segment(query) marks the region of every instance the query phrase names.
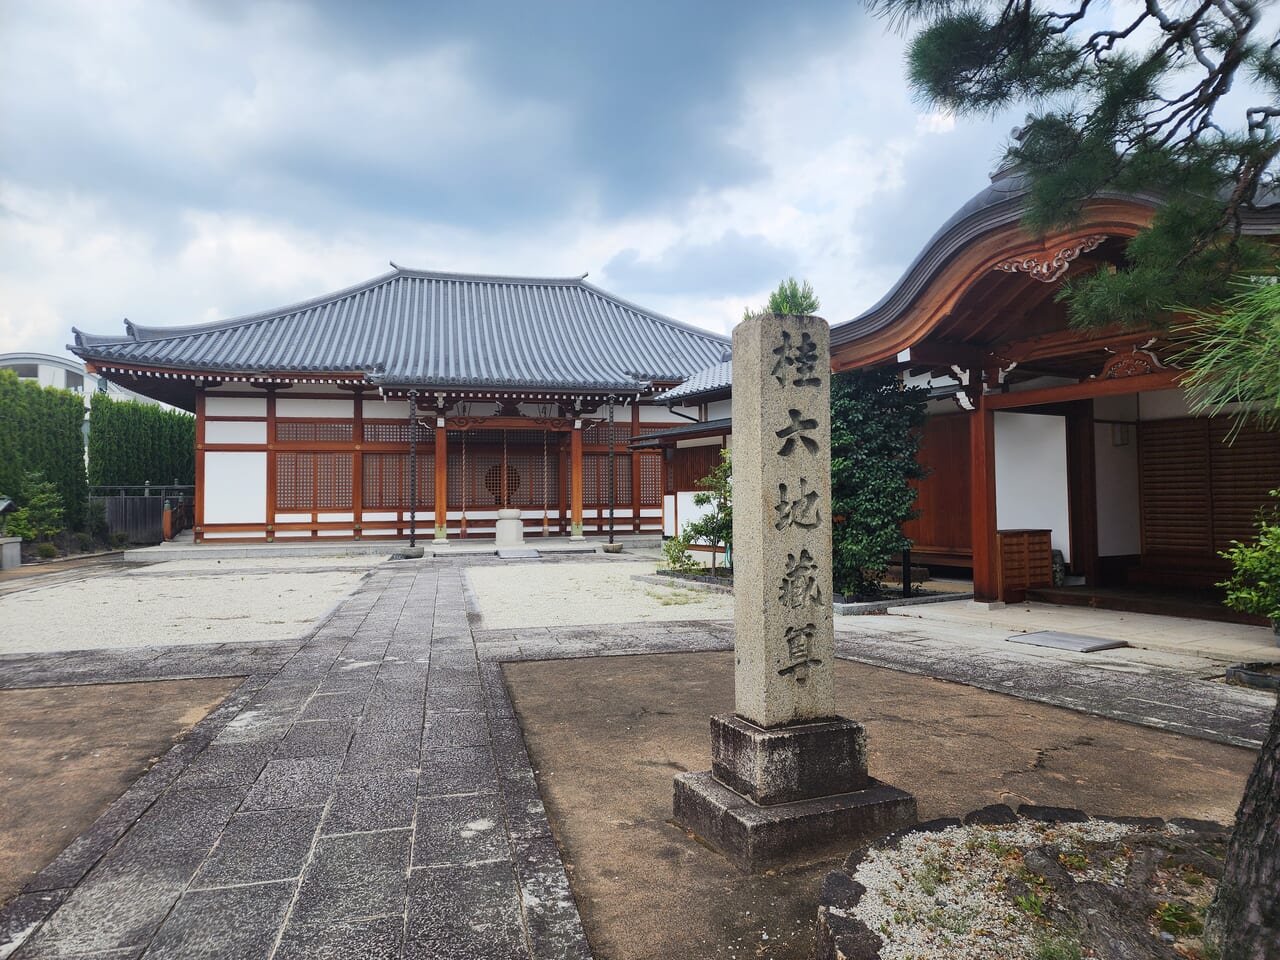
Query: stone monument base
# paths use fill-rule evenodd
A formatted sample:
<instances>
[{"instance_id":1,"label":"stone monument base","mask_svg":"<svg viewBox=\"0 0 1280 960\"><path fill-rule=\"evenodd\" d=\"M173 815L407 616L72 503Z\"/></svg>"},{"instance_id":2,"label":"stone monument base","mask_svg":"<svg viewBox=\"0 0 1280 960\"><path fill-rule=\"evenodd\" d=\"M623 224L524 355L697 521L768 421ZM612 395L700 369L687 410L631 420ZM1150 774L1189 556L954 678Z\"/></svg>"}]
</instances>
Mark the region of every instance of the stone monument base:
<instances>
[{"instance_id":1,"label":"stone monument base","mask_svg":"<svg viewBox=\"0 0 1280 960\"><path fill-rule=\"evenodd\" d=\"M917 822L916 800L912 795L867 776L864 731L860 724L842 717L766 730L731 714L712 717L713 770L676 776L673 805L675 821L747 872L800 859L834 843L862 842Z\"/></svg>"}]
</instances>

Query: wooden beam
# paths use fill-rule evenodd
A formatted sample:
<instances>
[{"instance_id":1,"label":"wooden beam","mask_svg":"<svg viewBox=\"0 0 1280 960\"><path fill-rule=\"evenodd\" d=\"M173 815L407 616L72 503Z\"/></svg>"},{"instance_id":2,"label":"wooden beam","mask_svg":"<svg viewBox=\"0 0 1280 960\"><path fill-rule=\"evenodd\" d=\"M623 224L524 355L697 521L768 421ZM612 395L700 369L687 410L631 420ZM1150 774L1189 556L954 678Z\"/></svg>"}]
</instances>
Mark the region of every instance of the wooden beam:
<instances>
[{"instance_id":1,"label":"wooden beam","mask_svg":"<svg viewBox=\"0 0 1280 960\"><path fill-rule=\"evenodd\" d=\"M1186 372L1179 370L1164 370L1159 372L1137 376L1083 381L1073 384L1029 390L987 394L982 397L983 408L991 410L1004 410L1045 404L1175 388L1179 386Z\"/></svg>"},{"instance_id":2,"label":"wooden beam","mask_svg":"<svg viewBox=\"0 0 1280 960\"><path fill-rule=\"evenodd\" d=\"M353 414L352 437L353 444L352 461L352 507L355 539L361 539L363 524L363 388L358 386L353 388Z\"/></svg>"},{"instance_id":3,"label":"wooden beam","mask_svg":"<svg viewBox=\"0 0 1280 960\"><path fill-rule=\"evenodd\" d=\"M1092 334L1074 329L1060 331L994 345L991 350L1003 359L1021 363L1087 353L1111 347L1129 348L1136 344L1141 344L1154 337L1168 339L1168 331L1160 331L1153 328L1126 330L1110 328Z\"/></svg>"},{"instance_id":4,"label":"wooden beam","mask_svg":"<svg viewBox=\"0 0 1280 960\"><path fill-rule=\"evenodd\" d=\"M997 599L996 510L994 412L986 407L986 397L982 397L978 409L971 414L970 427L971 509L974 599L983 602L993 602Z\"/></svg>"},{"instance_id":5,"label":"wooden beam","mask_svg":"<svg viewBox=\"0 0 1280 960\"><path fill-rule=\"evenodd\" d=\"M268 528L268 539L272 539L276 510L278 477L275 446L276 424L276 397L274 389L267 389L266 394L266 446L267 450L266 465L266 508L265 515Z\"/></svg>"}]
</instances>

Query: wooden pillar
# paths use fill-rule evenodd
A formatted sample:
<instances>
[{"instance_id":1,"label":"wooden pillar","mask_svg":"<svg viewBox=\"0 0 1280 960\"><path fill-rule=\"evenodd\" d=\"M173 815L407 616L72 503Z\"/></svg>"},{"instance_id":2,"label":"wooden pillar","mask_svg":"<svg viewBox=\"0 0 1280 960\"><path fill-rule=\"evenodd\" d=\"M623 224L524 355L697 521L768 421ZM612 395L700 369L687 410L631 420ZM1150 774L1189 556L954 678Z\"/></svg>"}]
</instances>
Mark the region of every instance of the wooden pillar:
<instances>
[{"instance_id":1,"label":"wooden pillar","mask_svg":"<svg viewBox=\"0 0 1280 960\"><path fill-rule=\"evenodd\" d=\"M985 409L979 397L977 410L971 414L970 425L971 512L973 560L974 600L982 602L993 602L997 600L996 513L994 412Z\"/></svg>"},{"instance_id":2,"label":"wooden pillar","mask_svg":"<svg viewBox=\"0 0 1280 960\"><path fill-rule=\"evenodd\" d=\"M632 508L633 531L638 534L641 529L641 456L640 451L631 450ZM639 404L638 401L632 403L632 420L631 439L633 443L640 434Z\"/></svg>"},{"instance_id":3,"label":"wooden pillar","mask_svg":"<svg viewBox=\"0 0 1280 960\"><path fill-rule=\"evenodd\" d=\"M583 459L582 420L575 420L571 436L570 479L571 540L584 540L583 529Z\"/></svg>"},{"instance_id":4,"label":"wooden pillar","mask_svg":"<svg viewBox=\"0 0 1280 960\"><path fill-rule=\"evenodd\" d=\"M276 390L274 386L268 386L266 393L266 498L265 513L267 542L274 541L274 530L277 496L277 454L275 449L276 431Z\"/></svg>"},{"instance_id":5,"label":"wooden pillar","mask_svg":"<svg viewBox=\"0 0 1280 960\"><path fill-rule=\"evenodd\" d=\"M444 416L437 416L434 443L435 486L434 521L435 530L434 543L447 543L448 486L447 431Z\"/></svg>"},{"instance_id":6,"label":"wooden pillar","mask_svg":"<svg viewBox=\"0 0 1280 960\"><path fill-rule=\"evenodd\" d=\"M566 450L565 438L563 434L557 434L556 447L556 454L558 467L557 476L558 535L563 536L568 532L568 508L569 460Z\"/></svg>"},{"instance_id":7,"label":"wooden pillar","mask_svg":"<svg viewBox=\"0 0 1280 960\"><path fill-rule=\"evenodd\" d=\"M363 440L363 390L357 386L354 390L353 405L352 458L352 508L354 537L358 540L362 537L363 480L362 448Z\"/></svg>"},{"instance_id":8,"label":"wooden pillar","mask_svg":"<svg viewBox=\"0 0 1280 960\"><path fill-rule=\"evenodd\" d=\"M1083 575L1088 586L1097 586L1098 549L1097 496L1093 406L1090 399L1071 404L1066 416L1068 497L1071 561L1070 568L1074 575Z\"/></svg>"},{"instance_id":9,"label":"wooden pillar","mask_svg":"<svg viewBox=\"0 0 1280 960\"><path fill-rule=\"evenodd\" d=\"M197 390L196 401L195 464L194 530L193 541L199 544L203 539L205 484L205 439L206 401L205 388L202 384Z\"/></svg>"}]
</instances>

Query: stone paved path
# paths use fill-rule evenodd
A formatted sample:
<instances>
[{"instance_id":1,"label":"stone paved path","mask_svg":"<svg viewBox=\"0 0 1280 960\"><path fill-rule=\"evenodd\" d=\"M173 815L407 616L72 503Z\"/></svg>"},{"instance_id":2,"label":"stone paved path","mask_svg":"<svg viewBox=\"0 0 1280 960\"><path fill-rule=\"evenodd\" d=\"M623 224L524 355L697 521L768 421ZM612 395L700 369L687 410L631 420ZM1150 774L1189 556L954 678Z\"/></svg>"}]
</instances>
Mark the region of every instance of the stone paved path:
<instances>
[{"instance_id":1,"label":"stone paved path","mask_svg":"<svg viewBox=\"0 0 1280 960\"><path fill-rule=\"evenodd\" d=\"M240 658L252 673L239 689L48 866L0 918L0 955L25 960L52 958L286 960L298 958L492 958L580 958L590 954L497 664L479 664L465 609L462 567L431 562L381 566L305 643ZM121 680L133 665L155 678L191 648L95 665ZM54 662L14 658L2 668L29 683L58 671ZM230 668L236 651L193 651L205 655ZM72 677L93 682L87 666Z\"/></svg>"}]
</instances>

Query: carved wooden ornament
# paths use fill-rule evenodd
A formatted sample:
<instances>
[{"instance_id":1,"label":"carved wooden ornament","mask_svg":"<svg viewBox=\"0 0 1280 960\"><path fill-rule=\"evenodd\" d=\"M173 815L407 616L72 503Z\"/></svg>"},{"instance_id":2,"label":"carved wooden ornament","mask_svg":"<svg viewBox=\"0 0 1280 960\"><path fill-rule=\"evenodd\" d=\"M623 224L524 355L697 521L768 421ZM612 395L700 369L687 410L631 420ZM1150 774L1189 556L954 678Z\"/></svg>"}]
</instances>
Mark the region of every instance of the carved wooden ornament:
<instances>
[{"instance_id":1,"label":"carved wooden ornament","mask_svg":"<svg viewBox=\"0 0 1280 960\"><path fill-rule=\"evenodd\" d=\"M1029 256L1009 259L996 264L993 269L1009 273L1024 272L1032 278L1045 283L1054 282L1066 273L1071 262L1077 259L1083 254L1095 250L1106 238L1105 234L1087 236L1066 247L1060 249L1050 257Z\"/></svg>"}]
</instances>

